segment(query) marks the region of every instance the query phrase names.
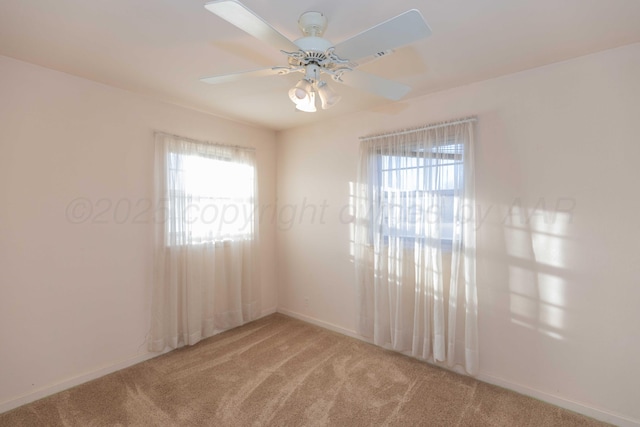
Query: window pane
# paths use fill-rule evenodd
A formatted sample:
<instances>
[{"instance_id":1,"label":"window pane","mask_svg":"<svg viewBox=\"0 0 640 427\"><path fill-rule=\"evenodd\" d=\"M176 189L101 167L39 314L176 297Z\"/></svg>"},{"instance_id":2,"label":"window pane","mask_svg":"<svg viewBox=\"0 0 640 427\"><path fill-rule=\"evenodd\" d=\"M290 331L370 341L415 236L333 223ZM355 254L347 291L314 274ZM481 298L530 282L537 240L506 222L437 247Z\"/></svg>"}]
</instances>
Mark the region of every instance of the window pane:
<instances>
[{"instance_id":1,"label":"window pane","mask_svg":"<svg viewBox=\"0 0 640 427\"><path fill-rule=\"evenodd\" d=\"M379 155L380 213L383 235L387 241L391 237L403 239L406 244L411 244L417 239L432 238L429 231L438 233L440 241L447 242L452 241L456 190L461 186L463 175L462 163L463 145L455 143L434 147L427 152L425 149L407 150L407 155ZM437 225L437 231L432 227Z\"/></svg>"},{"instance_id":2,"label":"window pane","mask_svg":"<svg viewBox=\"0 0 640 427\"><path fill-rule=\"evenodd\" d=\"M182 221L168 221L169 234L178 235L181 231L173 228L185 226L190 242L194 244L237 239L251 236L253 230L254 168L249 165L228 160L197 155L182 155L171 153L169 179L182 183L171 187L181 189L170 196L170 209L174 218L181 218Z\"/></svg>"}]
</instances>

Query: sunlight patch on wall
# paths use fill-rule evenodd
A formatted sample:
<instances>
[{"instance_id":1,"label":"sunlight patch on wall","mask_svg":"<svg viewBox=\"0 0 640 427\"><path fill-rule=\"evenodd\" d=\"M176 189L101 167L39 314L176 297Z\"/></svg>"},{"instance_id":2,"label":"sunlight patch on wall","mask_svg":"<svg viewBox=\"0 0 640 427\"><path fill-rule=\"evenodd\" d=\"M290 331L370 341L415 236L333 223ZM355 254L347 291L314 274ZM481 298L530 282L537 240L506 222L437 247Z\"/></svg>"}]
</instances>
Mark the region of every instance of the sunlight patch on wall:
<instances>
[{"instance_id":1,"label":"sunlight patch on wall","mask_svg":"<svg viewBox=\"0 0 640 427\"><path fill-rule=\"evenodd\" d=\"M567 289L566 274L566 232L571 219L571 212L559 208L562 199L558 199L551 210L547 209L547 202L540 198L533 207L524 207L520 200L509 207L503 221L506 252L510 259L509 272L510 306L513 323L557 340L565 339L563 332L566 326L566 295Z\"/></svg>"}]
</instances>

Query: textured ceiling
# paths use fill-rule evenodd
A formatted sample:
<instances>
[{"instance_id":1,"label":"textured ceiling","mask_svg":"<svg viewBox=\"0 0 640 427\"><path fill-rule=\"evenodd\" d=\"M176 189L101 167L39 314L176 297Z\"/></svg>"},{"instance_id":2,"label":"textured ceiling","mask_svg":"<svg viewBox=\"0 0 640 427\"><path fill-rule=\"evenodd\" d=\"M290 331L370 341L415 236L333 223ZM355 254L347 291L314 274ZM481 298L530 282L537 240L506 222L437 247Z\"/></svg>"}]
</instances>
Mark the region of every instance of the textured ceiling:
<instances>
[{"instance_id":1,"label":"textured ceiling","mask_svg":"<svg viewBox=\"0 0 640 427\"><path fill-rule=\"evenodd\" d=\"M272 76L213 86L198 81L202 77L286 64L286 57L275 49L257 40L205 10L203 1L185 0L115 0L105 1L67 0L1 0L0 5L0 54L217 115L277 130L289 128L323 120L342 113L359 110L395 111L402 103L390 107L390 101L336 83L332 85L343 96L342 101L332 109L315 113L296 112L286 93L301 75ZM296 21L301 13L312 9L323 12L330 22L324 37L336 43L409 9L419 9L434 32L431 37L399 49L393 54L362 66L361 70L406 84L414 88L405 99L640 41L640 0L431 0L414 1L328 0L244 0L243 3L292 40L301 37Z\"/></svg>"}]
</instances>

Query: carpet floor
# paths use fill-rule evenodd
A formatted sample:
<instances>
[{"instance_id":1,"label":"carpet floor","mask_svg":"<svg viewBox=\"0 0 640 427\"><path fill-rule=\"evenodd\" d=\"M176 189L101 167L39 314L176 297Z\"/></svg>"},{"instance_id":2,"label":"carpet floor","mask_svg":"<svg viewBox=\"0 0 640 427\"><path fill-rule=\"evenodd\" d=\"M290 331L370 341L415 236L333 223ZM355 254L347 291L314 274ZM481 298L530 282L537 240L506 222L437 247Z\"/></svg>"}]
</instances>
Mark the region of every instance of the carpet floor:
<instances>
[{"instance_id":1,"label":"carpet floor","mask_svg":"<svg viewBox=\"0 0 640 427\"><path fill-rule=\"evenodd\" d=\"M0 415L0 426L337 426L601 426L605 424L570 411L415 360L280 314L275 314L202 341L197 345L180 349L15 409Z\"/></svg>"}]
</instances>

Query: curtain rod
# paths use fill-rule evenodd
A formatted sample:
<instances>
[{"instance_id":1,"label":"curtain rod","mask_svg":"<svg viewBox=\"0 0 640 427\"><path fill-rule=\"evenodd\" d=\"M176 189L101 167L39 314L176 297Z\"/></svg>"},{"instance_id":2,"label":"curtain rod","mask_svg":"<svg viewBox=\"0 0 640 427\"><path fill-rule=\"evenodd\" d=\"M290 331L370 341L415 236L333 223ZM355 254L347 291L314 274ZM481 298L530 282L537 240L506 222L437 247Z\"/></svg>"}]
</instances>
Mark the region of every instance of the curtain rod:
<instances>
[{"instance_id":1,"label":"curtain rod","mask_svg":"<svg viewBox=\"0 0 640 427\"><path fill-rule=\"evenodd\" d=\"M153 134L159 134L179 139L189 142L201 144L206 144L216 146L232 148L243 150L252 151L256 151L255 147L248 147L244 146L236 145L225 144L207 141L202 141L178 135L156 130Z\"/></svg>"},{"instance_id":2,"label":"curtain rod","mask_svg":"<svg viewBox=\"0 0 640 427\"><path fill-rule=\"evenodd\" d=\"M452 121L448 122L442 122L421 127L399 131L376 135L362 137L358 138L362 141L365 141L387 137L391 136L395 136L409 134L414 133L425 130L429 130L458 124L473 122L478 121L476 116Z\"/></svg>"}]
</instances>

